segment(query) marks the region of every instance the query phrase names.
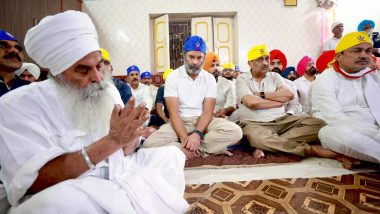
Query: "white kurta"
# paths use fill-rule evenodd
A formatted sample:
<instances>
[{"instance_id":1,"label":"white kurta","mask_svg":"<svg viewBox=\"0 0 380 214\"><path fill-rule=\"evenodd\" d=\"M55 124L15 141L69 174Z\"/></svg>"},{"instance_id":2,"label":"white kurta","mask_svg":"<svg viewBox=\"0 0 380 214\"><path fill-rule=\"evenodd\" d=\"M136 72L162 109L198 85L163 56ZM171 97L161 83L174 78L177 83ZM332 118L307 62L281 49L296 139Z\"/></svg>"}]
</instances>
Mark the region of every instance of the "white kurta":
<instances>
[{"instance_id":1,"label":"white kurta","mask_svg":"<svg viewBox=\"0 0 380 214\"><path fill-rule=\"evenodd\" d=\"M302 106L302 109L304 113L310 115L312 114L311 109L311 96L310 91L312 83L313 82L308 80L303 76L294 81L294 83L299 93L299 101Z\"/></svg>"},{"instance_id":2,"label":"white kurta","mask_svg":"<svg viewBox=\"0 0 380 214\"><path fill-rule=\"evenodd\" d=\"M9 201L13 206L11 213L112 213L181 213L189 206L183 198L184 188L184 175L183 171L185 156L181 151L173 147L166 147L151 149L141 149L125 158L121 149L108 158L108 164L104 161L98 164L97 168L84 174L80 178L64 181L34 195L29 199L21 203L28 188L33 184L41 167L54 158L65 153L77 151L102 137L107 133L87 133L83 131L73 129L65 117L53 79L22 87L0 98L0 160L1 168L0 177L4 184ZM109 168L109 179L104 179L100 167ZM114 102L122 104L120 97L116 97ZM73 200L73 204L67 204L66 199L68 203ZM113 92L116 88L110 88Z\"/></svg>"},{"instance_id":3,"label":"white kurta","mask_svg":"<svg viewBox=\"0 0 380 214\"><path fill-rule=\"evenodd\" d=\"M334 37L331 38L324 43L323 48L323 52L331 50L335 50L336 47L340 40L341 39L338 39Z\"/></svg>"},{"instance_id":4,"label":"white kurta","mask_svg":"<svg viewBox=\"0 0 380 214\"><path fill-rule=\"evenodd\" d=\"M294 82L288 79L284 78L285 81L290 88L293 94L294 94L294 98L286 104L285 109L286 113L288 113L294 115L299 115L303 114L302 109L302 107L299 101L299 99L296 86L295 86Z\"/></svg>"},{"instance_id":5,"label":"white kurta","mask_svg":"<svg viewBox=\"0 0 380 214\"><path fill-rule=\"evenodd\" d=\"M379 126L369 108L368 103L363 90L366 86L368 78L372 77L375 81L379 89L380 87L380 72L373 72L357 79L349 79L329 68L322 73L312 84L312 106L313 116L324 120L328 125L322 128L319 133L319 137L323 146L339 153L345 154L352 157L373 162L380 162L380 131ZM379 94L374 96L380 96Z\"/></svg>"},{"instance_id":6,"label":"white kurta","mask_svg":"<svg viewBox=\"0 0 380 214\"><path fill-rule=\"evenodd\" d=\"M144 102L145 103L147 108L150 110L152 109L154 104L154 100L152 98L151 92L151 88L148 86L141 83L140 83L136 90L135 88L134 90L130 85L132 92L132 96L134 96L136 100L135 105L136 106L140 105L139 104Z\"/></svg>"}]
</instances>

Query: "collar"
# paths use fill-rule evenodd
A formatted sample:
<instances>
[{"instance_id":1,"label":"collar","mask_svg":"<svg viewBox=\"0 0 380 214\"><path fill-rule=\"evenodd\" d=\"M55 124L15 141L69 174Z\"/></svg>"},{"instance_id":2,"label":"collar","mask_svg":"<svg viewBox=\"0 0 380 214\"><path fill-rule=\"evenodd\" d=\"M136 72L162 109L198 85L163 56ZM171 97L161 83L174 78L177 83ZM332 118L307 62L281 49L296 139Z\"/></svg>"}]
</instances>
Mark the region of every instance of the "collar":
<instances>
[{"instance_id":1,"label":"collar","mask_svg":"<svg viewBox=\"0 0 380 214\"><path fill-rule=\"evenodd\" d=\"M191 78L189 79L193 80L188 74L186 70L184 65L180 67L180 77L183 78ZM198 75L197 76L194 81L200 77L203 77L204 76L204 72L208 72L206 71L202 68Z\"/></svg>"},{"instance_id":2,"label":"collar","mask_svg":"<svg viewBox=\"0 0 380 214\"><path fill-rule=\"evenodd\" d=\"M356 79L361 77L369 73L370 73L375 70L367 68L360 71L358 73L352 74L346 72L340 68L338 63L339 62L335 61L332 66L335 71L345 77L349 79Z\"/></svg>"}]
</instances>

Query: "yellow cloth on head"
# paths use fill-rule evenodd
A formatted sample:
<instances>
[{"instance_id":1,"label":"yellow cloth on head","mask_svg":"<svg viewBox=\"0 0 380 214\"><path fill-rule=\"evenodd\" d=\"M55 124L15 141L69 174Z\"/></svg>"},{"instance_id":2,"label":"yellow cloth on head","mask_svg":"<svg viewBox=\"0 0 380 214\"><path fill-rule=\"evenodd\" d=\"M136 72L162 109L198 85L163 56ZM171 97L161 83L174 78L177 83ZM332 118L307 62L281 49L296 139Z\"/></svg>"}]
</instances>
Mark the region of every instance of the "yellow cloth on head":
<instances>
[{"instance_id":1,"label":"yellow cloth on head","mask_svg":"<svg viewBox=\"0 0 380 214\"><path fill-rule=\"evenodd\" d=\"M169 68L165 70L163 74L163 80L167 80L166 79L168 76L172 71L173 70Z\"/></svg>"},{"instance_id":2,"label":"yellow cloth on head","mask_svg":"<svg viewBox=\"0 0 380 214\"><path fill-rule=\"evenodd\" d=\"M356 45L363 43L370 43L371 45L370 39L366 32L362 31L360 32L354 32L346 34L339 42L336 47L335 52L335 53L339 53L344 51Z\"/></svg>"},{"instance_id":3,"label":"yellow cloth on head","mask_svg":"<svg viewBox=\"0 0 380 214\"><path fill-rule=\"evenodd\" d=\"M223 65L223 69L226 70L228 69L235 70L235 65L232 63L226 63Z\"/></svg>"},{"instance_id":4,"label":"yellow cloth on head","mask_svg":"<svg viewBox=\"0 0 380 214\"><path fill-rule=\"evenodd\" d=\"M269 53L267 49L266 45L262 44L263 45L258 45L251 48L253 49L249 50L248 55L248 61L251 61L263 56L269 56Z\"/></svg>"},{"instance_id":5,"label":"yellow cloth on head","mask_svg":"<svg viewBox=\"0 0 380 214\"><path fill-rule=\"evenodd\" d=\"M108 51L103 48L100 48L102 55L102 59L106 60L110 62L111 62L109 53L108 52Z\"/></svg>"}]
</instances>

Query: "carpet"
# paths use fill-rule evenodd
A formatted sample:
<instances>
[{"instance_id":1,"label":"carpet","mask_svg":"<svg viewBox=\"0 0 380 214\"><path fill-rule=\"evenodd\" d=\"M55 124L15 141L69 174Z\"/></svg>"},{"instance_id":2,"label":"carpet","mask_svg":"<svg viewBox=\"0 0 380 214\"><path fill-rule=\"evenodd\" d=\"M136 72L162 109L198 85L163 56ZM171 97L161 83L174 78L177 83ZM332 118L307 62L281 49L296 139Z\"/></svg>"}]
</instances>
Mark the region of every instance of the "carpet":
<instances>
[{"instance_id":1,"label":"carpet","mask_svg":"<svg viewBox=\"0 0 380 214\"><path fill-rule=\"evenodd\" d=\"M255 158L252 156L253 150L247 141L241 141L241 143L228 147L229 151L234 155L230 157L223 154L213 154L206 157L198 157L187 160L185 164L185 168L189 169L220 168L242 167L255 165L262 164L269 164L292 163L302 161L302 157L295 155L278 152L277 153L265 152L266 156L265 158Z\"/></svg>"},{"instance_id":2,"label":"carpet","mask_svg":"<svg viewBox=\"0 0 380 214\"><path fill-rule=\"evenodd\" d=\"M187 185L185 191L185 198L189 202L190 206L187 213L209 214L214 213L218 214L259 213L273 214L278 213L323 213L330 214L334 213L338 214L355 213L380 213L380 172L375 173L366 173L352 174L334 177L324 178L304 178L276 179L252 181L228 182L217 183L210 185L206 184L198 185Z\"/></svg>"}]
</instances>

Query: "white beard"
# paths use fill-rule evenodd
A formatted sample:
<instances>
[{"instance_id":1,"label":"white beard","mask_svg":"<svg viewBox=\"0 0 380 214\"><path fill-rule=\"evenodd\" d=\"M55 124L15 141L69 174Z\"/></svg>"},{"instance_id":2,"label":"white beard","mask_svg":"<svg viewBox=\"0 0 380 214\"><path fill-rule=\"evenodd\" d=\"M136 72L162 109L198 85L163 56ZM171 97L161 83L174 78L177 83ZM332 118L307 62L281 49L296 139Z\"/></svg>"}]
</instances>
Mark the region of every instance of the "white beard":
<instances>
[{"instance_id":1,"label":"white beard","mask_svg":"<svg viewBox=\"0 0 380 214\"><path fill-rule=\"evenodd\" d=\"M87 132L99 132L103 134L108 134L111 115L114 105L111 95L107 89L112 82L110 74L109 76L105 75L105 79L100 83L92 83L83 89L79 89L74 85L66 80L63 75L59 75L53 78L56 81L59 95L65 115L72 124L75 129Z\"/></svg>"}]
</instances>

